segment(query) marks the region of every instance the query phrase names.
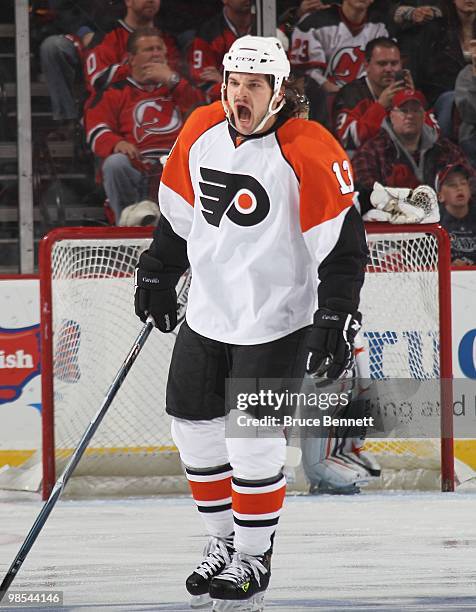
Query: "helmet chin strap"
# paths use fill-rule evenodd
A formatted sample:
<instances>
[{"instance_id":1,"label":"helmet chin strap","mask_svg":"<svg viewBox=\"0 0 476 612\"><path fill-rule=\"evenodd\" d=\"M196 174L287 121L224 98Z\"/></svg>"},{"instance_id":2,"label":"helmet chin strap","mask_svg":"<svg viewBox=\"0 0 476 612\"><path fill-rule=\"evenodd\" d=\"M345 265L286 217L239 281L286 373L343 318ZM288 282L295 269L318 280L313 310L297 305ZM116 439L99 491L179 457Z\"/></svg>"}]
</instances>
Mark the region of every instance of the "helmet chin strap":
<instances>
[{"instance_id":1,"label":"helmet chin strap","mask_svg":"<svg viewBox=\"0 0 476 612\"><path fill-rule=\"evenodd\" d=\"M285 103L285 98L280 102L277 107L273 109L273 105L277 99L278 93L275 93L272 97L269 104L268 109L261 121L253 131L252 134L259 132L264 126L270 117L278 113L283 107Z\"/></svg>"},{"instance_id":2,"label":"helmet chin strap","mask_svg":"<svg viewBox=\"0 0 476 612\"><path fill-rule=\"evenodd\" d=\"M266 112L261 120L255 128L249 135L259 132L264 126L270 117L278 113L283 107L285 103L285 98L283 98L276 108L273 109L273 106L278 97L281 84L278 85L280 86L276 88L271 98ZM221 95L222 103L227 119L235 130L239 131L234 122L233 117L233 113L230 109L229 104L226 98L226 84L222 82L221 91Z\"/></svg>"}]
</instances>

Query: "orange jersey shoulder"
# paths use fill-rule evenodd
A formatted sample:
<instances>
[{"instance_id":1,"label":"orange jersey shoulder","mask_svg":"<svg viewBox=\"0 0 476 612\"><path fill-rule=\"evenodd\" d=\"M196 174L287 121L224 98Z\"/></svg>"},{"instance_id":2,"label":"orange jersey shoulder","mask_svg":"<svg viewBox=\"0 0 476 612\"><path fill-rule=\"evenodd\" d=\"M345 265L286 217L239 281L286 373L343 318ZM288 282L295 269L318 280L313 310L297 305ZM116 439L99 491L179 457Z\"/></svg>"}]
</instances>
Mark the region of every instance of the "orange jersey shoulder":
<instances>
[{"instance_id":1,"label":"orange jersey shoulder","mask_svg":"<svg viewBox=\"0 0 476 612\"><path fill-rule=\"evenodd\" d=\"M293 169L299 181L300 187L300 213L301 227L303 232L339 215L342 211L353 204L354 186L350 161L347 155L333 135L321 125L312 121L296 118L288 121L277 130L277 137L284 156Z\"/></svg>"},{"instance_id":2,"label":"orange jersey shoulder","mask_svg":"<svg viewBox=\"0 0 476 612\"><path fill-rule=\"evenodd\" d=\"M220 100L209 105L200 107L194 110L185 123L174 145L167 161L161 178L161 182L178 194L191 205L193 206L195 198L189 170L189 152L194 143L209 129L225 120L225 113Z\"/></svg>"}]
</instances>

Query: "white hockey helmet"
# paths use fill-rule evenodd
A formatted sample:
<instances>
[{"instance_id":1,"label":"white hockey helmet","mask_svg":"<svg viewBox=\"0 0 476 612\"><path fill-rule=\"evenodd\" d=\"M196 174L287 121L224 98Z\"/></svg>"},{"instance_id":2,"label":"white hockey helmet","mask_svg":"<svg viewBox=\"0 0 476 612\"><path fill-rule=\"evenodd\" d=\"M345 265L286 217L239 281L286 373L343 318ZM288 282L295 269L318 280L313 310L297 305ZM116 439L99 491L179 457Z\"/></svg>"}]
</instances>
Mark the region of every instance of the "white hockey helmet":
<instances>
[{"instance_id":1,"label":"white hockey helmet","mask_svg":"<svg viewBox=\"0 0 476 612\"><path fill-rule=\"evenodd\" d=\"M290 64L280 39L273 37L264 37L247 35L237 39L223 58L224 78L221 91L222 101L227 118L231 123L231 114L226 101L226 84L229 73L234 72L270 75L274 77L273 92L266 114L252 133L259 131L264 125L269 117L279 112L285 103L285 99L273 110L273 105L278 96L284 81L290 74Z\"/></svg>"}]
</instances>

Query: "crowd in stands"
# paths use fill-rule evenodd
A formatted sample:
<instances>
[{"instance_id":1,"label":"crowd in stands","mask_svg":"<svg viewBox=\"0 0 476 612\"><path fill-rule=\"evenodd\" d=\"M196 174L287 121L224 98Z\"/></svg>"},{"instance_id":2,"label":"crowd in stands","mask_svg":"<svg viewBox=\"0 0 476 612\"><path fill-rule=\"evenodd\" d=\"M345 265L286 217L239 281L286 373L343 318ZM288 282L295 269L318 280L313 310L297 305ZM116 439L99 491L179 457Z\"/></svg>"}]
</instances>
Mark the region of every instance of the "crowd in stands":
<instances>
[{"instance_id":1,"label":"crowd in stands","mask_svg":"<svg viewBox=\"0 0 476 612\"><path fill-rule=\"evenodd\" d=\"M475 184L476 152L476 0L277 0L277 35L287 49L293 70L292 85L296 94L309 100L309 119L321 121L335 135L352 158L356 189L363 194L370 192L375 181L390 187L410 187L426 183L436 190L441 208L441 219L453 238L453 258L459 265L476 264L476 217L470 189ZM88 145L97 159L97 166L115 223L120 223L123 210L141 200L154 200L164 154L170 149L188 114L196 107L221 98L222 58L236 38L255 31L255 6L251 0L50 0L50 8L58 17L54 24L58 31L43 39L40 49L41 65L50 93L53 116L57 124L55 137L69 138L79 124L85 131Z\"/></svg>"}]
</instances>

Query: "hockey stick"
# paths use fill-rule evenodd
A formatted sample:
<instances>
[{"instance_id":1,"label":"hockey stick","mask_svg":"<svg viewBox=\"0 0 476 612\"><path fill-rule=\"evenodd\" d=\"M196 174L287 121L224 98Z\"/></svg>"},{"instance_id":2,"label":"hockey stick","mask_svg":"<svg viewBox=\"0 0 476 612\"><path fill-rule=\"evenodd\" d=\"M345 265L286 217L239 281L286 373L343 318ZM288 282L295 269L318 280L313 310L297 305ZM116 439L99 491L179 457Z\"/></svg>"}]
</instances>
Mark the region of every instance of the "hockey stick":
<instances>
[{"instance_id":1,"label":"hockey stick","mask_svg":"<svg viewBox=\"0 0 476 612\"><path fill-rule=\"evenodd\" d=\"M149 317L135 341L130 351L116 375L106 394L104 401L95 415L90 422L74 452L68 462L63 472L56 482L50 495L39 514L2 582L0 588L0 603L3 598L33 545L58 499L105 415L151 332L154 326L153 319Z\"/></svg>"}]
</instances>

